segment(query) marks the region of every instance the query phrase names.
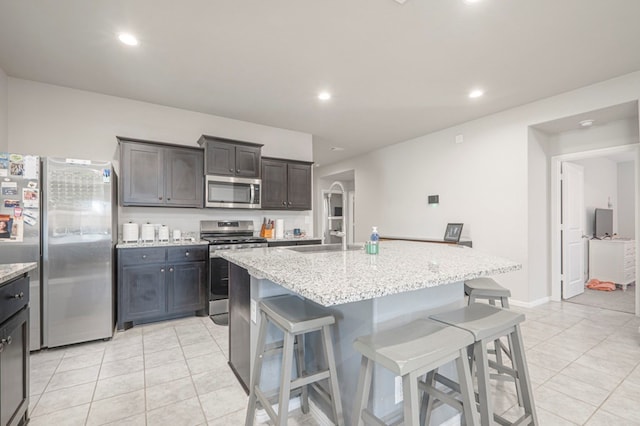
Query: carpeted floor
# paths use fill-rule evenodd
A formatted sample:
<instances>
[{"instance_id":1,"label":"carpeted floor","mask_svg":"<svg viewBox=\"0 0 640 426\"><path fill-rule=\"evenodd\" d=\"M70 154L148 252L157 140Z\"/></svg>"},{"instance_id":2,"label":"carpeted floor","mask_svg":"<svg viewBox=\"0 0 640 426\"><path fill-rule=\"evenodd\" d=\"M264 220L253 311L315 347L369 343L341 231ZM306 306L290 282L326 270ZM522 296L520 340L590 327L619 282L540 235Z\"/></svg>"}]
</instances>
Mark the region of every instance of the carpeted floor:
<instances>
[{"instance_id":1,"label":"carpeted floor","mask_svg":"<svg viewBox=\"0 0 640 426\"><path fill-rule=\"evenodd\" d=\"M635 314L635 284L627 286L627 291L624 291L620 288L610 292L594 290L586 288L584 293L565 300L567 302L596 307L617 311Z\"/></svg>"}]
</instances>

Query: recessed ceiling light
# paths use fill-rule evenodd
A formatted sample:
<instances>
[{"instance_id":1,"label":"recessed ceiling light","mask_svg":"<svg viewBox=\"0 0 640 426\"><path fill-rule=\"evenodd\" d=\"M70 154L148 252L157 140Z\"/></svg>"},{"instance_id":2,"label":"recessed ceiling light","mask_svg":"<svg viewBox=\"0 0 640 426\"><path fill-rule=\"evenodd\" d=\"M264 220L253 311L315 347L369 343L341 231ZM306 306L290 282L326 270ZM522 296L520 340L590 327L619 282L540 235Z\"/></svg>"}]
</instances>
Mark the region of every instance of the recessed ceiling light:
<instances>
[{"instance_id":1,"label":"recessed ceiling light","mask_svg":"<svg viewBox=\"0 0 640 426\"><path fill-rule=\"evenodd\" d=\"M331 147L331 151L344 151L344 148L340 147Z\"/></svg>"},{"instance_id":2,"label":"recessed ceiling light","mask_svg":"<svg viewBox=\"0 0 640 426\"><path fill-rule=\"evenodd\" d=\"M590 119L586 119L579 122L580 126L585 127L590 127L594 124L594 120Z\"/></svg>"},{"instance_id":3,"label":"recessed ceiling light","mask_svg":"<svg viewBox=\"0 0 640 426\"><path fill-rule=\"evenodd\" d=\"M468 98L478 98L484 95L484 91L480 89L475 89L470 92L468 96L470 97Z\"/></svg>"},{"instance_id":4,"label":"recessed ceiling light","mask_svg":"<svg viewBox=\"0 0 640 426\"><path fill-rule=\"evenodd\" d=\"M329 92L325 91L318 93L318 99L323 100L321 101L326 101L330 99L331 99L331 95Z\"/></svg>"},{"instance_id":5,"label":"recessed ceiling light","mask_svg":"<svg viewBox=\"0 0 640 426\"><path fill-rule=\"evenodd\" d=\"M123 43L130 46L135 46L139 44L138 39L134 36L132 34L126 33L122 33L118 35L118 39Z\"/></svg>"},{"instance_id":6,"label":"recessed ceiling light","mask_svg":"<svg viewBox=\"0 0 640 426\"><path fill-rule=\"evenodd\" d=\"M469 4L474 4L479 2L482 0L463 0L464 3Z\"/></svg>"}]
</instances>

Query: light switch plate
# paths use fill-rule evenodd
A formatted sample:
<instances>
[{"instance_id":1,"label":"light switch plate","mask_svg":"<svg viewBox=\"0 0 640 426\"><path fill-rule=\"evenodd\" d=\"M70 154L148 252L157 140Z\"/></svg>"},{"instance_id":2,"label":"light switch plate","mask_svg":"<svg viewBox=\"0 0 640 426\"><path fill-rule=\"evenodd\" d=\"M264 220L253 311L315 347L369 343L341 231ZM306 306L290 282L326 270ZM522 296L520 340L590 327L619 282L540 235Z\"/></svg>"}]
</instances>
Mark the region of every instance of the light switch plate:
<instances>
[{"instance_id":1,"label":"light switch plate","mask_svg":"<svg viewBox=\"0 0 640 426\"><path fill-rule=\"evenodd\" d=\"M257 322L257 302L253 299L251 299L250 304L250 312L251 320L255 325Z\"/></svg>"},{"instance_id":2,"label":"light switch plate","mask_svg":"<svg viewBox=\"0 0 640 426\"><path fill-rule=\"evenodd\" d=\"M397 404L403 401L403 394L402 377L400 376L396 376L395 379L395 404Z\"/></svg>"}]
</instances>

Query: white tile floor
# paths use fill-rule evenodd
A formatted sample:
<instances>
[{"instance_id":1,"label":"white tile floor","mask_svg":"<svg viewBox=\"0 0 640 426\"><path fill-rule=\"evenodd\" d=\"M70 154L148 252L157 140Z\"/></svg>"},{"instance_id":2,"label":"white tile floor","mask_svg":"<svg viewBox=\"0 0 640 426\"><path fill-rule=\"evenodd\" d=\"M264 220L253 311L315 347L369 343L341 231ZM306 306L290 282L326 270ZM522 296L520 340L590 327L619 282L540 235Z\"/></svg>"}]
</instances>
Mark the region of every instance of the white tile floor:
<instances>
[{"instance_id":1,"label":"white tile floor","mask_svg":"<svg viewBox=\"0 0 640 426\"><path fill-rule=\"evenodd\" d=\"M110 342L97 342L33 353L31 359L31 425L227 425L243 425L247 397L226 364L228 328L215 325L207 318L196 317L138 327L119 333ZM512 308L526 313L527 320L522 327L540 425L640 425L640 319L630 314L573 304L553 302L533 309ZM515 416L518 410L511 384L503 384L495 405L507 416ZM314 425L313 419L299 414L290 421L290 425Z\"/></svg>"}]
</instances>

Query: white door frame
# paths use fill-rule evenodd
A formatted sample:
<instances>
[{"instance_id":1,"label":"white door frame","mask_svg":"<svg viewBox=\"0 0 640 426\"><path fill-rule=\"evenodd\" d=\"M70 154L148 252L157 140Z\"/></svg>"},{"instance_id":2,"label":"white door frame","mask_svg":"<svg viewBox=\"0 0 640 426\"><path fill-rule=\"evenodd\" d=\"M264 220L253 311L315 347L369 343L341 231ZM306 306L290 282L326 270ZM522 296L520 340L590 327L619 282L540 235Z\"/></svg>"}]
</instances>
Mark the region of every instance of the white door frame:
<instances>
[{"instance_id":1,"label":"white door frame","mask_svg":"<svg viewBox=\"0 0 640 426\"><path fill-rule=\"evenodd\" d=\"M635 152L634 166L635 174L635 216L636 220L635 233L636 253L640 253L640 220L639 216L640 196L640 178L639 171L640 153L639 144L634 144L561 155L552 157L550 166L551 176L550 182L551 186L551 222L550 226L551 256L550 262L551 266L551 301L561 301L561 235L560 231L561 215L561 175L560 171L562 162L578 160L625 152ZM636 290L635 311L636 315L640 317L640 292ZM636 284L640 275L640 256L636 254Z\"/></svg>"}]
</instances>

